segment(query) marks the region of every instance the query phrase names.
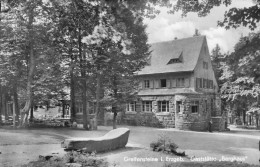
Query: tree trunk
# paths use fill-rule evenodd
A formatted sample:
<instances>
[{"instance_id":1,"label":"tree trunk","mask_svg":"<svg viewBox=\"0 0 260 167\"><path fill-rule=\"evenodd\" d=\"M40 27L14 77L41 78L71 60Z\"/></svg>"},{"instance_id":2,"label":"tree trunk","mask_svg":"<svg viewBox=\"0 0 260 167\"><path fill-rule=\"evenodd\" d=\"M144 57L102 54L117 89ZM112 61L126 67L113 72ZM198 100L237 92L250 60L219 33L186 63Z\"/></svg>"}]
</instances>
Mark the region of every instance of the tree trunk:
<instances>
[{"instance_id":1,"label":"tree trunk","mask_svg":"<svg viewBox=\"0 0 260 167\"><path fill-rule=\"evenodd\" d=\"M259 111L257 112L256 113L256 127L258 130L259 126L259 117L260 111ZM260 94L258 94L257 99L257 106L260 107Z\"/></svg>"},{"instance_id":2,"label":"tree trunk","mask_svg":"<svg viewBox=\"0 0 260 167\"><path fill-rule=\"evenodd\" d=\"M0 126L2 122L2 86L0 84Z\"/></svg>"},{"instance_id":3,"label":"tree trunk","mask_svg":"<svg viewBox=\"0 0 260 167\"><path fill-rule=\"evenodd\" d=\"M34 116L33 117L33 113L34 105L32 103L30 111L30 121L32 121Z\"/></svg>"},{"instance_id":4,"label":"tree trunk","mask_svg":"<svg viewBox=\"0 0 260 167\"><path fill-rule=\"evenodd\" d=\"M71 119L74 123L75 119L75 114L76 116L75 111L76 113L75 106L75 88L74 75L73 58L71 54L71 62L72 66L71 64L70 75L70 79L71 83L70 88L70 92L71 106L70 105L71 113ZM63 105L65 106L64 103Z\"/></svg>"},{"instance_id":5,"label":"tree trunk","mask_svg":"<svg viewBox=\"0 0 260 167\"><path fill-rule=\"evenodd\" d=\"M13 89L13 94L14 100L13 98L14 102L15 108L14 106L15 110L15 113L16 117L15 115L16 122L17 120L19 124L19 114L20 116L19 107L18 97L17 90L17 81L16 77L14 82Z\"/></svg>"},{"instance_id":6,"label":"tree trunk","mask_svg":"<svg viewBox=\"0 0 260 167\"><path fill-rule=\"evenodd\" d=\"M243 108L242 112L243 116L243 125L246 125L246 112Z\"/></svg>"},{"instance_id":7,"label":"tree trunk","mask_svg":"<svg viewBox=\"0 0 260 167\"><path fill-rule=\"evenodd\" d=\"M117 109L116 105L115 107L114 105L114 111L113 110L113 106L112 109L113 114L114 112L113 118L113 129L116 129L117 128L116 125Z\"/></svg>"},{"instance_id":8,"label":"tree trunk","mask_svg":"<svg viewBox=\"0 0 260 167\"><path fill-rule=\"evenodd\" d=\"M85 52L83 55L83 48L81 40L82 40L81 33L81 29L79 25L78 32L78 47L79 51L80 65L81 76L82 86L82 95L83 113L83 125L84 129L89 130L90 130L90 126L89 111L87 109L87 100L86 93L87 89L86 80L86 72L85 67L86 63L85 58Z\"/></svg>"},{"instance_id":9,"label":"tree trunk","mask_svg":"<svg viewBox=\"0 0 260 167\"><path fill-rule=\"evenodd\" d=\"M2 115L4 115L5 120L9 119L7 117L7 108L6 104L7 104L6 98L6 94L5 87L2 87L2 96L1 94L2 98Z\"/></svg>"},{"instance_id":10,"label":"tree trunk","mask_svg":"<svg viewBox=\"0 0 260 167\"><path fill-rule=\"evenodd\" d=\"M34 11L34 4L30 4L28 13L29 17L28 25L29 39L29 58L30 60L29 65L29 69L27 81L26 92L26 103L21 113L21 119L20 126L23 127L27 126L28 122L28 114L31 107L32 101L32 95L33 79L34 73L36 66L36 62L34 52L34 40L33 29ZM33 0L32 3L34 3Z\"/></svg>"},{"instance_id":11,"label":"tree trunk","mask_svg":"<svg viewBox=\"0 0 260 167\"><path fill-rule=\"evenodd\" d=\"M101 80L99 70L97 73L97 81L96 96L96 108L95 112L96 110L95 115L95 124L97 124L97 121L100 109L100 94L101 90L100 92L101 89L100 78ZM97 129L97 125L94 125L93 129L97 130L95 129Z\"/></svg>"},{"instance_id":12,"label":"tree trunk","mask_svg":"<svg viewBox=\"0 0 260 167\"><path fill-rule=\"evenodd\" d=\"M260 115L256 114L256 127L258 130L259 126L259 116Z\"/></svg>"},{"instance_id":13,"label":"tree trunk","mask_svg":"<svg viewBox=\"0 0 260 167\"><path fill-rule=\"evenodd\" d=\"M114 113L113 120L113 129L116 129L116 125L117 111L117 104L118 96L117 98L118 94L118 90L117 87L116 76L114 76L113 79L112 83L113 85L113 89L114 97L116 100L115 104L113 104L112 109L113 115Z\"/></svg>"}]
</instances>

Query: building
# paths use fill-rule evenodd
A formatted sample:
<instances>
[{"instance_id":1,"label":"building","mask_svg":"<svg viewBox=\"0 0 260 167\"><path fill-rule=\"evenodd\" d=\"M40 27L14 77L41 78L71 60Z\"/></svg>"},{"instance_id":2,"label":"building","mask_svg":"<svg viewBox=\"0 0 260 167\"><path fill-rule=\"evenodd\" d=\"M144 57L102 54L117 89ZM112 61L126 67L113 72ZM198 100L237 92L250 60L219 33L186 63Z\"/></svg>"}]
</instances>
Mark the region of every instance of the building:
<instances>
[{"instance_id":1,"label":"building","mask_svg":"<svg viewBox=\"0 0 260 167\"><path fill-rule=\"evenodd\" d=\"M126 105L125 120L139 125L156 126L160 124L164 127L173 127L184 130L189 130L204 131L208 129L210 121L214 122L212 126L214 130L224 130L225 120L221 111L221 103L218 91L218 87L212 66L206 38L205 36L190 37L192 38L179 39L170 41L151 44L151 51L152 51L148 66L147 66L137 73L137 77L140 82L140 87L137 100L131 102Z\"/></svg>"}]
</instances>

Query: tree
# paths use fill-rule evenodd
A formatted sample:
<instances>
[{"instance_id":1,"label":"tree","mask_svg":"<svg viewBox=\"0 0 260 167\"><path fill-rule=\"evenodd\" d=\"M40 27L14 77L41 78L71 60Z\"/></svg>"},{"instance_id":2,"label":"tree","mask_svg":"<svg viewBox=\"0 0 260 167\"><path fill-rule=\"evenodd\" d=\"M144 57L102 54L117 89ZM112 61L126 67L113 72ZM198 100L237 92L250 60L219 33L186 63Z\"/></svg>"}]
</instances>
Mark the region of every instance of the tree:
<instances>
[{"instance_id":1,"label":"tree","mask_svg":"<svg viewBox=\"0 0 260 167\"><path fill-rule=\"evenodd\" d=\"M259 33L253 33L248 36L240 38L239 42L235 45L235 51L229 55L226 59L226 68L224 69L222 77L225 81L221 89L222 97L228 100L235 100L239 102L236 104L244 104L244 106L248 106L243 110L244 117L247 110L248 111L254 113L257 119L257 127L258 125L258 114L257 109L260 110L258 101L260 93L260 89L259 83L260 85L259 65L260 61L259 56ZM249 102L245 101L249 100Z\"/></svg>"},{"instance_id":2,"label":"tree","mask_svg":"<svg viewBox=\"0 0 260 167\"><path fill-rule=\"evenodd\" d=\"M122 7L120 8L116 6L106 11L109 12L106 16L106 22L111 24L106 24L102 22L94 30L93 34L83 39L85 44L92 44L93 48L97 50L97 54L93 55L93 66L98 75L102 74L102 80L104 84L106 91L106 96L103 98L109 99L112 106L112 111L114 114L114 129L119 103L126 102L129 97L133 95L133 93L136 88L136 84L133 83L134 79L134 72L141 69L146 63L149 53L149 46L147 43L147 36L145 32L145 27L142 22L142 18L135 18L132 12L128 8ZM111 25L108 27L105 25Z\"/></svg>"},{"instance_id":3,"label":"tree","mask_svg":"<svg viewBox=\"0 0 260 167\"><path fill-rule=\"evenodd\" d=\"M251 0L256 4L250 7L238 8L232 8L225 12L224 16L224 20L220 21L218 21L218 25L227 28L225 29L236 28L242 26L248 27L253 31L256 27L257 29L257 24L259 21L260 5L259 7L260 1L258 0ZM186 1L182 0L178 0L171 10L172 11L169 12L174 13L178 11L182 11L182 16L187 16L188 13L193 12L198 13L198 16L203 17L209 14L211 10L215 7L222 5L226 6L231 5L232 1L233 0L218 0L212 1L208 0L204 1L194 0L188 0Z\"/></svg>"},{"instance_id":4,"label":"tree","mask_svg":"<svg viewBox=\"0 0 260 167\"><path fill-rule=\"evenodd\" d=\"M198 29L195 29L195 32L193 36L200 36L201 35Z\"/></svg>"}]
</instances>

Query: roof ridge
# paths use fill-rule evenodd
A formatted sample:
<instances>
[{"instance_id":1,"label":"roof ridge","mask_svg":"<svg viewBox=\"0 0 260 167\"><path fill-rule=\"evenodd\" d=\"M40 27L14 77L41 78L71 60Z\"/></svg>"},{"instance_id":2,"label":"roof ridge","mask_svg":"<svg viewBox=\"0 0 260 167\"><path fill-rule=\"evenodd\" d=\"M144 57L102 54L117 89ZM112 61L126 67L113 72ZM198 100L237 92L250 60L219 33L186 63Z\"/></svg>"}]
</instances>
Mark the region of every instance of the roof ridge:
<instances>
[{"instance_id":1,"label":"roof ridge","mask_svg":"<svg viewBox=\"0 0 260 167\"><path fill-rule=\"evenodd\" d=\"M162 41L158 42L150 43L150 45L159 44L172 42L186 40L193 38L206 38L206 36L205 35L201 35L199 36L195 36L183 38L170 40L166 41Z\"/></svg>"}]
</instances>

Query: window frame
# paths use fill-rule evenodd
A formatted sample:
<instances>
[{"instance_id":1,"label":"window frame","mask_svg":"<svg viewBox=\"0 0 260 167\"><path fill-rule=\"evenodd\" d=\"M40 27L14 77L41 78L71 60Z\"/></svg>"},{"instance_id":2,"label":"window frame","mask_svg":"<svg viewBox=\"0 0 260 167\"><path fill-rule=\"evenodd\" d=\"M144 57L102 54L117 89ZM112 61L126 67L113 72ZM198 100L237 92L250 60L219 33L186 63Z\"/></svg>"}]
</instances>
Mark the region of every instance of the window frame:
<instances>
[{"instance_id":1,"label":"window frame","mask_svg":"<svg viewBox=\"0 0 260 167\"><path fill-rule=\"evenodd\" d=\"M204 79L203 77L203 88L206 89L207 89L207 79Z\"/></svg>"},{"instance_id":2,"label":"window frame","mask_svg":"<svg viewBox=\"0 0 260 167\"><path fill-rule=\"evenodd\" d=\"M157 104L158 109L157 110L158 113L162 113L167 112L168 114L169 110L169 101L158 101ZM163 110L163 108L165 105L165 110ZM166 104L163 104L164 103Z\"/></svg>"},{"instance_id":3,"label":"window frame","mask_svg":"<svg viewBox=\"0 0 260 167\"><path fill-rule=\"evenodd\" d=\"M144 88L150 88L150 80L144 80Z\"/></svg>"},{"instance_id":4,"label":"window frame","mask_svg":"<svg viewBox=\"0 0 260 167\"><path fill-rule=\"evenodd\" d=\"M129 112L136 112L136 101L132 101L134 102L128 102L126 106L126 111ZM133 110L132 111L132 109L133 109Z\"/></svg>"},{"instance_id":5,"label":"window frame","mask_svg":"<svg viewBox=\"0 0 260 167\"><path fill-rule=\"evenodd\" d=\"M189 103L192 103L190 104L191 108L190 106L191 110L191 113L194 114L198 114L199 112L199 100L193 100ZM196 107L196 112L193 112L193 107Z\"/></svg>"},{"instance_id":6,"label":"window frame","mask_svg":"<svg viewBox=\"0 0 260 167\"><path fill-rule=\"evenodd\" d=\"M75 107L76 111L76 113L83 113L83 103L81 101L77 101L74 103L76 103Z\"/></svg>"},{"instance_id":7,"label":"window frame","mask_svg":"<svg viewBox=\"0 0 260 167\"><path fill-rule=\"evenodd\" d=\"M160 79L160 87L162 88L166 88L167 86L167 79ZM165 81L165 86L162 86L162 81Z\"/></svg>"},{"instance_id":8,"label":"window frame","mask_svg":"<svg viewBox=\"0 0 260 167\"><path fill-rule=\"evenodd\" d=\"M185 87L185 78L177 78L176 83L176 87Z\"/></svg>"},{"instance_id":9,"label":"window frame","mask_svg":"<svg viewBox=\"0 0 260 167\"><path fill-rule=\"evenodd\" d=\"M176 113L180 113L181 111L181 109L182 101L176 101Z\"/></svg>"},{"instance_id":10,"label":"window frame","mask_svg":"<svg viewBox=\"0 0 260 167\"><path fill-rule=\"evenodd\" d=\"M152 112L152 101L142 101L142 112ZM148 111L147 109L148 107Z\"/></svg>"}]
</instances>

